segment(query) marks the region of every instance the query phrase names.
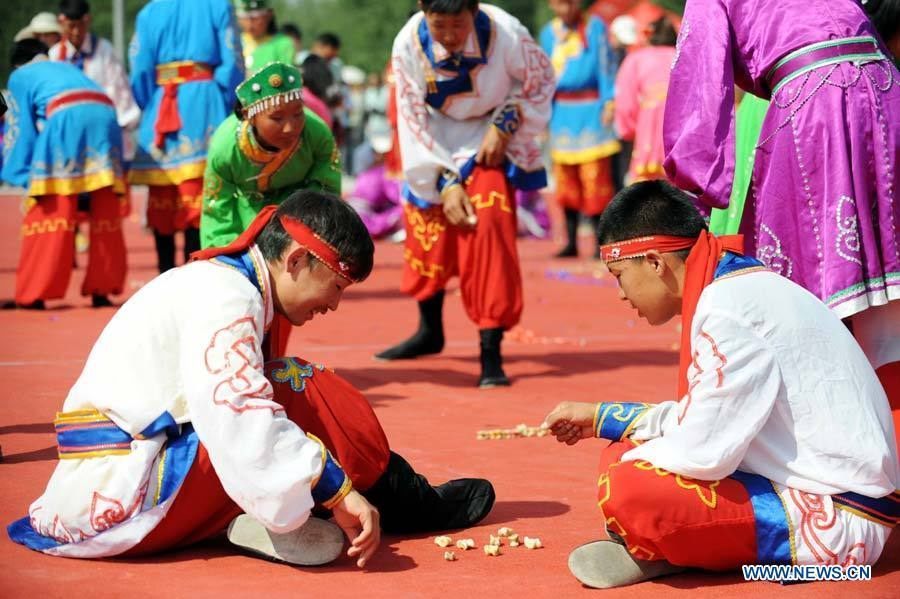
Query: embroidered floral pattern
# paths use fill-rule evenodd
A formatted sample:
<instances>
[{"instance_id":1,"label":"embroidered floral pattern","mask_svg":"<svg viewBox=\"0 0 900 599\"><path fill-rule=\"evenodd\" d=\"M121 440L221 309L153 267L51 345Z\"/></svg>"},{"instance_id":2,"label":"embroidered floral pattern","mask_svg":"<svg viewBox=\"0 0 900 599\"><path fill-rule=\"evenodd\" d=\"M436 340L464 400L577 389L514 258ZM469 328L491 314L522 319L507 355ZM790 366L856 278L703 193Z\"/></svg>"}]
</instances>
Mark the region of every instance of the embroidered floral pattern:
<instances>
[{"instance_id":1,"label":"embroidered floral pattern","mask_svg":"<svg viewBox=\"0 0 900 599\"><path fill-rule=\"evenodd\" d=\"M860 238L858 224L858 218L854 209L845 214L844 207L848 205L855 209L855 200L843 194L840 198L835 216L838 233L835 243L835 247L837 254L846 260L861 265L863 265L859 257L860 249Z\"/></svg>"},{"instance_id":2,"label":"embroidered floral pattern","mask_svg":"<svg viewBox=\"0 0 900 599\"><path fill-rule=\"evenodd\" d=\"M793 261L786 255L782 252L782 242L766 224L760 224L760 231L770 238L771 244L760 244L757 250L757 258L761 261L771 270L785 277L790 278L793 272Z\"/></svg>"}]
</instances>

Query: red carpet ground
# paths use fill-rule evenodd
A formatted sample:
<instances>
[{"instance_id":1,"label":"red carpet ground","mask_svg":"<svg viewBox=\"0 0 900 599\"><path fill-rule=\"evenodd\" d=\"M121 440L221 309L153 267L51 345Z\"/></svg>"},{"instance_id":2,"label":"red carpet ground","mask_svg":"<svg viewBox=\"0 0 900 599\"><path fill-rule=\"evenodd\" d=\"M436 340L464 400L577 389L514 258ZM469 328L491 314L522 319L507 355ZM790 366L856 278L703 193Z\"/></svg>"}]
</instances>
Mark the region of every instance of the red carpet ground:
<instances>
[{"instance_id":1,"label":"red carpet ground","mask_svg":"<svg viewBox=\"0 0 900 599\"><path fill-rule=\"evenodd\" d=\"M213 542L154 559L122 561L83 561L54 558L31 552L0 535L0 597L113 597L168 596L469 597L478 595L540 597L606 596L639 597L678 596L724 597L778 595L793 597L897 597L900 586L900 542L895 534L871 582L815 583L782 587L771 583L744 583L738 574L689 573L615 591L589 591L571 577L565 564L569 551L580 543L604 536L595 498L597 441L566 448L547 438L477 441L476 430L537 424L559 400L623 400L656 401L670 397L675 387L677 329L674 323L654 329L639 321L627 305L618 301L614 281L589 261L566 262L547 259L554 249L550 242L524 241L520 245L527 303L522 326L506 340L507 371L515 383L510 389L479 391L473 387L477 374L477 333L465 317L456 292L449 292L445 315L449 345L441 357L391 364L374 362L371 354L406 336L415 327L414 303L396 293L402 257L400 247L380 242L377 247L376 269L369 281L347 292L339 310L294 332L288 352L332 367L367 393L386 430L393 447L435 483L465 475L491 478L497 490L497 505L484 523L470 530L451 533L454 538L472 537L480 545L476 551L458 552L459 561L447 563L430 536L411 538L387 537L369 569L360 572L347 558L323 569L297 569L236 554L226 544ZM77 296L86 255L79 255L69 295L42 312L0 311L0 376L5 388L0 434L4 459L0 466L0 522L5 524L26 514L27 507L42 491L56 461L52 420L112 309L91 309L89 299ZM0 196L0 299L12 298L21 218L17 198ZM129 256L128 295L155 276L152 240L133 216L126 227ZM500 557L487 557L479 548L500 525L543 540L543 550L506 549Z\"/></svg>"}]
</instances>

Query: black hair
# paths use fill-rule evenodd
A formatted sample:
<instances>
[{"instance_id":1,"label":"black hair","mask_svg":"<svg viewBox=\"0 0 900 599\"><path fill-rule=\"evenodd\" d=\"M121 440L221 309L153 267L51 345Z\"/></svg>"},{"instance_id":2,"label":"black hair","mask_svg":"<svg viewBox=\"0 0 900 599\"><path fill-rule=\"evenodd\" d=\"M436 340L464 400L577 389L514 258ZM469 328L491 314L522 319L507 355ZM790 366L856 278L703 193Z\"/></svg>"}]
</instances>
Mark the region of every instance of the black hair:
<instances>
[{"instance_id":1,"label":"black hair","mask_svg":"<svg viewBox=\"0 0 900 599\"><path fill-rule=\"evenodd\" d=\"M90 13L90 4L85 0L61 0L59 4L59 14L61 14L65 17L72 20L77 20L82 18L86 15Z\"/></svg>"},{"instance_id":2,"label":"black hair","mask_svg":"<svg viewBox=\"0 0 900 599\"><path fill-rule=\"evenodd\" d=\"M12 70L30 62L35 56L48 53L48 48L42 41L32 38L28 38L14 43L10 53L10 63Z\"/></svg>"},{"instance_id":3,"label":"black hair","mask_svg":"<svg viewBox=\"0 0 900 599\"><path fill-rule=\"evenodd\" d=\"M309 54L304 60L300 67L304 86L308 88L315 96L324 101L328 98L328 89L334 84L334 78L326 60L319 56L314 54Z\"/></svg>"},{"instance_id":4,"label":"black hair","mask_svg":"<svg viewBox=\"0 0 900 599\"><path fill-rule=\"evenodd\" d=\"M280 31L281 33L289 36L298 40L302 40L302 31L296 24L292 23L286 23L281 26Z\"/></svg>"},{"instance_id":5,"label":"black hair","mask_svg":"<svg viewBox=\"0 0 900 599\"><path fill-rule=\"evenodd\" d=\"M271 17L268 24L266 33L269 35L274 35L278 33L278 27L274 11L270 9L270 15Z\"/></svg>"},{"instance_id":6,"label":"black hair","mask_svg":"<svg viewBox=\"0 0 900 599\"><path fill-rule=\"evenodd\" d=\"M655 235L666 235L697 238L707 227L703 218L693 203L690 196L664 180L652 180L632 184L618 193L602 213L598 227L600 244L606 244L641 237ZM684 259L690 250L684 250L678 254Z\"/></svg>"},{"instance_id":7,"label":"black hair","mask_svg":"<svg viewBox=\"0 0 900 599\"><path fill-rule=\"evenodd\" d=\"M319 44L334 48L338 51L341 47L341 41L339 37L335 34L330 32L325 32L317 36L315 41Z\"/></svg>"},{"instance_id":8,"label":"black hair","mask_svg":"<svg viewBox=\"0 0 900 599\"><path fill-rule=\"evenodd\" d=\"M477 8L479 3L478 0L421 0L420 3L423 12L427 13L450 14L459 14L466 10L473 13Z\"/></svg>"},{"instance_id":9,"label":"black hair","mask_svg":"<svg viewBox=\"0 0 900 599\"><path fill-rule=\"evenodd\" d=\"M865 3L864 8L877 31L885 43L889 42L894 36L900 34L900 0L869 0Z\"/></svg>"},{"instance_id":10,"label":"black hair","mask_svg":"<svg viewBox=\"0 0 900 599\"><path fill-rule=\"evenodd\" d=\"M673 24L669 18L665 15L650 24L651 32L648 41L651 46L675 46L677 39L677 33Z\"/></svg>"},{"instance_id":11,"label":"black hair","mask_svg":"<svg viewBox=\"0 0 900 599\"><path fill-rule=\"evenodd\" d=\"M309 190L300 190L291 194L278 208L275 216L263 229L257 238L256 243L265 259L272 262L281 260L292 240L280 222L280 217L285 216L301 221L323 240L335 248L341 260L350 266L349 275L354 281L361 281L368 277L373 267L374 244L362 220L351 206L338 197L328 193Z\"/></svg>"}]
</instances>

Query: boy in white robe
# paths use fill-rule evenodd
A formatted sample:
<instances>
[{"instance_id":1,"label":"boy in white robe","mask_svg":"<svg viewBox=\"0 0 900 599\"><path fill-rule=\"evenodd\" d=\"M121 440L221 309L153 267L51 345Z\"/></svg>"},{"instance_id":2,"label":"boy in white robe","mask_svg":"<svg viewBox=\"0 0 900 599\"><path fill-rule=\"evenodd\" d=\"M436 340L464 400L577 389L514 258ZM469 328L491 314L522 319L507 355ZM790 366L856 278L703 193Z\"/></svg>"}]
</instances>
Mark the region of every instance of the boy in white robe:
<instances>
[{"instance_id":1,"label":"boy in white robe","mask_svg":"<svg viewBox=\"0 0 900 599\"><path fill-rule=\"evenodd\" d=\"M613 442L602 451L599 497L610 541L598 541L578 547L569 558L570 569L583 584L602 588L632 583L687 567L723 570L746 564L853 565L876 563L900 514L900 497L896 442L887 398L865 355L841 321L812 294L741 253L742 237L712 237L687 195L665 182L651 181L630 186L615 198L601 219L602 258L620 285L620 296L655 326L681 313L684 323L678 400L659 403L560 403L544 420L559 441L571 444L595 435Z\"/></svg>"}]
</instances>

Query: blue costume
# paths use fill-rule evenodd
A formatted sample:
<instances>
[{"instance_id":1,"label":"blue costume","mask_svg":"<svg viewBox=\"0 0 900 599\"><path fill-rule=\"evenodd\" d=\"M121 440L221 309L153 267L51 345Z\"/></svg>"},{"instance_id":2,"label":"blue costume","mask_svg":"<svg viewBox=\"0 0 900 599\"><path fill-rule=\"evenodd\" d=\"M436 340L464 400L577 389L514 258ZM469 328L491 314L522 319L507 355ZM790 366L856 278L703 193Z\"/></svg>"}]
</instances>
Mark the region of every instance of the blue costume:
<instances>
[{"instance_id":1,"label":"blue costume","mask_svg":"<svg viewBox=\"0 0 900 599\"><path fill-rule=\"evenodd\" d=\"M230 114L235 99L234 90L244 77L240 42L234 26L233 8L227 0L153 0L139 12L134 36L130 45L131 81L135 98L143 112L138 134L138 150L129 176L132 182L153 185L176 185L186 180L203 177L208 141L218 125ZM162 148L157 144L157 122L166 94L176 96L178 122L164 134Z\"/></svg>"},{"instance_id":2,"label":"blue costume","mask_svg":"<svg viewBox=\"0 0 900 599\"><path fill-rule=\"evenodd\" d=\"M78 194L89 194L90 248L86 275L82 285L82 294L94 296L94 305L108 305L107 295L122 292L127 267L118 194L125 193L125 182L122 167L122 136L112 101L99 86L71 64L38 59L17 68L9 78L9 105L4 143L4 161L0 177L10 184L27 189L30 198L21 229L22 242L16 279L15 303L21 306L42 307L44 300L61 298L65 295L74 258L74 235Z\"/></svg>"},{"instance_id":3,"label":"blue costume","mask_svg":"<svg viewBox=\"0 0 900 599\"><path fill-rule=\"evenodd\" d=\"M618 153L619 147L612 125L604 126L601 121L604 105L614 100L614 86L616 65L603 22L595 16L583 16L577 28L571 29L559 19L554 19L542 29L539 40L543 49L550 57L557 75L557 87L550 124L551 156L554 162L565 164L582 164Z\"/></svg>"},{"instance_id":4,"label":"blue costume","mask_svg":"<svg viewBox=\"0 0 900 599\"><path fill-rule=\"evenodd\" d=\"M68 64L44 60L24 65L16 69L9 78L9 110L6 117L2 179L11 185L26 188L29 196L68 195L92 191L111 186L118 192L125 191L121 164L122 146L121 133L112 104L101 88L82 73L79 69Z\"/></svg>"}]
</instances>

